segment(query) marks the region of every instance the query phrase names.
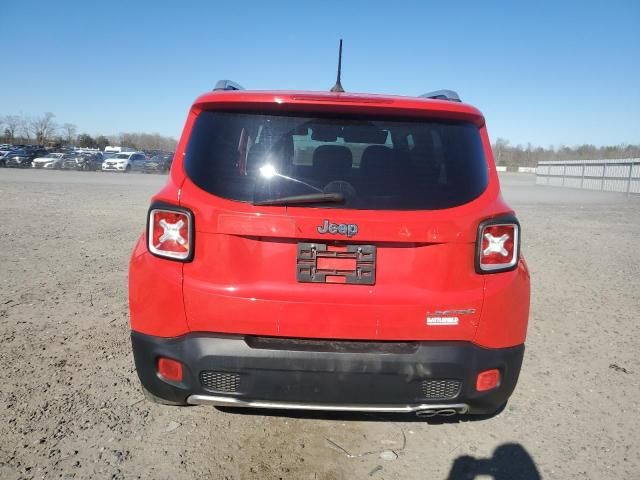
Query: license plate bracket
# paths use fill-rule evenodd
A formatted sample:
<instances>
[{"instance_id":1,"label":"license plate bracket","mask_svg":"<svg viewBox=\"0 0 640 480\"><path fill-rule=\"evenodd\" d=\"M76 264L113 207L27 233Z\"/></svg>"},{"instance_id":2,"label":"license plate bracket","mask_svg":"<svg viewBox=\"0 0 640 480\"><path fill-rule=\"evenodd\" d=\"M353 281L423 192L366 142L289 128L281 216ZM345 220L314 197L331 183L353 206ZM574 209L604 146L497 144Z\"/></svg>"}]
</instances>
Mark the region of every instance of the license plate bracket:
<instances>
[{"instance_id":1,"label":"license plate bracket","mask_svg":"<svg viewBox=\"0 0 640 480\"><path fill-rule=\"evenodd\" d=\"M297 267L296 274L298 282L305 283L329 283L374 285L376 275L376 245L357 245L335 246L319 243L297 243Z\"/></svg>"}]
</instances>

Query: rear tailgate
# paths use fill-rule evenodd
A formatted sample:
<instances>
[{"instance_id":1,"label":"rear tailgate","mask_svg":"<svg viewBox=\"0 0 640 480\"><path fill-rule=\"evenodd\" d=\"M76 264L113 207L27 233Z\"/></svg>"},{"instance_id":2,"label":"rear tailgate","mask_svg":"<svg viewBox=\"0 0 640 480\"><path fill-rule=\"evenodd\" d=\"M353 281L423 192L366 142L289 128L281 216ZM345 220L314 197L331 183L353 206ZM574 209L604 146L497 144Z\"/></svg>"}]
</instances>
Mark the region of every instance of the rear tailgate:
<instances>
[{"instance_id":1,"label":"rear tailgate","mask_svg":"<svg viewBox=\"0 0 640 480\"><path fill-rule=\"evenodd\" d=\"M183 204L194 211L196 219L195 261L184 265L184 299L189 328L194 331L302 337L360 339L472 339L480 316L483 296L483 278L474 272L475 225L462 215L457 222L444 219L444 212L435 212L431 215L391 212L345 212L279 207L264 207L243 213L198 207L208 195L187 181L183 188ZM348 245L371 245L376 249L375 284L314 283L300 282L297 274L298 246L302 243L315 243L343 249ZM357 223L359 232L353 237L317 233L327 218L336 223ZM444 324L437 319L448 318Z\"/></svg>"},{"instance_id":2,"label":"rear tailgate","mask_svg":"<svg viewBox=\"0 0 640 480\"><path fill-rule=\"evenodd\" d=\"M180 203L193 212L195 220L195 253L193 262L184 264L183 292L188 325L192 331L317 338L399 340L473 340L482 310L484 278L474 271L474 245L478 223L496 212L499 201L499 186L482 117L469 107L453 102L390 100L383 111L407 118L377 118L372 105L355 107L322 105L304 106L297 97L246 94L246 100L260 100L258 111L232 111L240 94L215 96L216 101L229 106L217 112L216 105L198 105L189 120ZM353 269L355 260L300 259L300 250L314 245L321 249L345 251L362 245L375 252L375 282L329 283L343 281L344 275L329 275L329 282L307 282L300 273L300 263L320 268ZM342 192L346 196L343 204L327 206L258 206L251 203L317 192Z\"/></svg>"}]
</instances>

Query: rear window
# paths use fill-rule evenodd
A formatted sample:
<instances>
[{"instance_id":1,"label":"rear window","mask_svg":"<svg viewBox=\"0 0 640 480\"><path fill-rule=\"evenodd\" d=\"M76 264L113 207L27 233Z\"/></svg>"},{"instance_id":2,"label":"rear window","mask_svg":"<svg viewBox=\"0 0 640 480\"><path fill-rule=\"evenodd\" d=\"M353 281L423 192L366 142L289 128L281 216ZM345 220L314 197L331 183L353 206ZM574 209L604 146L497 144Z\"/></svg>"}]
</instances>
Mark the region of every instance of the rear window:
<instances>
[{"instance_id":1,"label":"rear window","mask_svg":"<svg viewBox=\"0 0 640 480\"><path fill-rule=\"evenodd\" d=\"M449 208L466 203L478 197L487 188L488 172L479 130L471 123L436 120L406 120L359 117L293 116L211 111L204 111L196 119L186 151L185 166L187 174L196 185L210 193L228 199L248 203L319 192L344 194L344 203L324 203L310 206L330 208L397 210L421 210Z\"/></svg>"}]
</instances>

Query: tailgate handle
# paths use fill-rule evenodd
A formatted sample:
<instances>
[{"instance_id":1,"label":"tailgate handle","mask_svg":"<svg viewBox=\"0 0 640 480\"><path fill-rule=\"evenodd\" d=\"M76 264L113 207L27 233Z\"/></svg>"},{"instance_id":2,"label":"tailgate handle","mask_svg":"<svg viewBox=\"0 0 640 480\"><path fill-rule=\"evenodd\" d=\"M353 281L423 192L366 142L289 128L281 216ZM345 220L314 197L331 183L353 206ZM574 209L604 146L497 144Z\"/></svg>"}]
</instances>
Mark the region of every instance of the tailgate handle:
<instances>
[{"instance_id":1,"label":"tailgate handle","mask_svg":"<svg viewBox=\"0 0 640 480\"><path fill-rule=\"evenodd\" d=\"M369 285L375 284L376 257L376 245L348 245L344 247L336 247L330 250L326 244L314 243L298 243L297 250L297 270L296 274L298 282L307 283L339 283ZM355 260L355 268L339 268L340 262L346 264L353 265ZM333 265L333 267L318 267L319 259L320 263Z\"/></svg>"}]
</instances>

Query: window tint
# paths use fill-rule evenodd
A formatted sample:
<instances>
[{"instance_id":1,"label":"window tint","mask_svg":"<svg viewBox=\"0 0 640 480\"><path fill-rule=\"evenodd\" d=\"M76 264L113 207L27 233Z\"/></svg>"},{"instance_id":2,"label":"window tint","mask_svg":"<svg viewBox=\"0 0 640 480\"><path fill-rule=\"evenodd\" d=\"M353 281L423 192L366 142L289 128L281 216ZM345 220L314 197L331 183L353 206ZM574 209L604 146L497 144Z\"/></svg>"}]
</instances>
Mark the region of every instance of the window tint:
<instances>
[{"instance_id":1,"label":"window tint","mask_svg":"<svg viewBox=\"0 0 640 480\"><path fill-rule=\"evenodd\" d=\"M226 199L249 202L320 192L341 192L346 198L342 204L321 204L327 208L411 210L448 208L471 201L483 192L488 182L488 171L478 128L470 123L435 120L392 120L364 117L290 116L206 111L200 114L194 125L185 155L185 167L188 175L200 188Z\"/></svg>"}]
</instances>

